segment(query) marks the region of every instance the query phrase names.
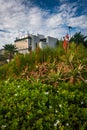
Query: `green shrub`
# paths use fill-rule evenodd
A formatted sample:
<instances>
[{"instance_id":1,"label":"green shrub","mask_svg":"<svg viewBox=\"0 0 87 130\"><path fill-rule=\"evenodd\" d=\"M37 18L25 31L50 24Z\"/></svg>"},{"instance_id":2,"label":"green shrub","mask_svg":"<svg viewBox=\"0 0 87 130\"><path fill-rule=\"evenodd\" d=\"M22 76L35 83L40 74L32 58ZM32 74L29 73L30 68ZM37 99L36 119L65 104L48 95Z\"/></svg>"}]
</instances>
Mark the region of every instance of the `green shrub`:
<instances>
[{"instance_id":1,"label":"green shrub","mask_svg":"<svg viewBox=\"0 0 87 130\"><path fill-rule=\"evenodd\" d=\"M69 74L67 73L68 76L73 76L74 79L75 77L77 81L79 75L80 79L81 80L85 80L87 76L87 51L85 47L81 46L82 45L77 46L73 43L70 43L69 47L66 54L62 46L62 42L61 45L59 42L59 45L55 48L51 48L47 47L43 49L38 48L34 51L33 51L29 54L24 54L26 55L19 54L15 55L13 60L5 66L0 66L0 79L3 79L11 77L18 77L24 73L25 73L26 67L28 72L28 73L32 71L36 71L36 66L39 66L39 68L41 64L45 63L45 62L51 66L53 65L53 66L58 72L61 70L58 70L57 66L61 66L59 67L63 69L65 67L61 65L64 63L71 70ZM66 77L65 73L62 72L62 73L64 76L62 77ZM55 72L56 74L56 71Z\"/></svg>"},{"instance_id":2,"label":"green shrub","mask_svg":"<svg viewBox=\"0 0 87 130\"><path fill-rule=\"evenodd\" d=\"M58 87L55 88L55 87L37 82L33 79L30 81L18 79L19 80L9 80L9 79L4 82L0 83L0 129L3 130L20 130L18 129L25 130L86 130L87 128L87 83L82 83L73 85L66 83L60 83Z\"/></svg>"},{"instance_id":3,"label":"green shrub","mask_svg":"<svg viewBox=\"0 0 87 130\"><path fill-rule=\"evenodd\" d=\"M7 77L8 70L8 66L6 65L2 65L4 66L0 66L0 80L5 80Z\"/></svg>"}]
</instances>

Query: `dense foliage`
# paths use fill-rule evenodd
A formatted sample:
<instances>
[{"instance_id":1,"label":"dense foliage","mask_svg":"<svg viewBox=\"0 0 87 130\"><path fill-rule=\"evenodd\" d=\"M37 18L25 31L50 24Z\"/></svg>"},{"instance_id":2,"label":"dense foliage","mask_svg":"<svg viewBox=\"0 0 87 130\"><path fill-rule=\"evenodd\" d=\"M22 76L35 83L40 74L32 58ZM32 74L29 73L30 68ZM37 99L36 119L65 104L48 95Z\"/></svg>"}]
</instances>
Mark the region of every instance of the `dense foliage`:
<instances>
[{"instance_id":1,"label":"dense foliage","mask_svg":"<svg viewBox=\"0 0 87 130\"><path fill-rule=\"evenodd\" d=\"M87 128L87 83L83 83L72 85L71 85L67 83L60 83L56 88L50 85L43 84L39 82L36 82L32 77L30 81L17 79L19 80L7 80L0 85L0 129L3 130L21 130L59 130L86 130Z\"/></svg>"},{"instance_id":2,"label":"dense foliage","mask_svg":"<svg viewBox=\"0 0 87 130\"><path fill-rule=\"evenodd\" d=\"M85 82L87 75L87 48L86 48L82 46L81 45L77 46L73 43L71 44L70 44L68 49L66 53L65 52L62 47L62 45L60 45L56 48L55 49L51 48L45 48L42 50L38 48L37 47L36 51L32 52L29 54L21 55L19 54L15 55L14 59L8 64L4 64L6 65L0 67L0 79L3 80L8 78L15 77L16 78L21 77L29 79L31 76L35 78L36 80L40 79L39 80L49 81L48 78L52 79L52 78L57 80L61 82L62 81L68 82L66 81L68 81L73 83L81 81Z\"/></svg>"},{"instance_id":3,"label":"dense foliage","mask_svg":"<svg viewBox=\"0 0 87 130\"><path fill-rule=\"evenodd\" d=\"M82 44L86 47L87 47L87 36L85 36L82 34L80 33L82 32L77 32L79 33L75 33L73 37L72 36L70 40L71 42L74 41L77 45Z\"/></svg>"},{"instance_id":4,"label":"dense foliage","mask_svg":"<svg viewBox=\"0 0 87 130\"><path fill-rule=\"evenodd\" d=\"M86 130L87 128L87 48L81 45L77 46L73 43L71 43L68 47L67 52L63 51L62 45L59 44L57 48L53 49L54 48L45 48L42 50L38 48L33 52L24 55L18 54L7 64L0 66L0 129L3 130Z\"/></svg>"}]
</instances>

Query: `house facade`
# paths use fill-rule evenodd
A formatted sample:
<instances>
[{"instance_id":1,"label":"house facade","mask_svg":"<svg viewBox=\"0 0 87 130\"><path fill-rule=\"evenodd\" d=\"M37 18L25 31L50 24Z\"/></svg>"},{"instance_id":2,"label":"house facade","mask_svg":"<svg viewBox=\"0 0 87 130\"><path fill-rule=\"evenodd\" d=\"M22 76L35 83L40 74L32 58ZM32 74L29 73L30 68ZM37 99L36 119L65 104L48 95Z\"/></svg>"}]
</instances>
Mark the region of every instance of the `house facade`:
<instances>
[{"instance_id":1,"label":"house facade","mask_svg":"<svg viewBox=\"0 0 87 130\"><path fill-rule=\"evenodd\" d=\"M47 46L55 48L53 47L56 47L57 40L58 39L53 37L47 36L46 39L43 35L39 35L39 33L36 37L36 35L29 34L25 36L20 38L16 38L15 42L15 46L17 47L19 53L25 54L31 52L29 51L34 51L37 47L37 46L41 48L42 49Z\"/></svg>"}]
</instances>

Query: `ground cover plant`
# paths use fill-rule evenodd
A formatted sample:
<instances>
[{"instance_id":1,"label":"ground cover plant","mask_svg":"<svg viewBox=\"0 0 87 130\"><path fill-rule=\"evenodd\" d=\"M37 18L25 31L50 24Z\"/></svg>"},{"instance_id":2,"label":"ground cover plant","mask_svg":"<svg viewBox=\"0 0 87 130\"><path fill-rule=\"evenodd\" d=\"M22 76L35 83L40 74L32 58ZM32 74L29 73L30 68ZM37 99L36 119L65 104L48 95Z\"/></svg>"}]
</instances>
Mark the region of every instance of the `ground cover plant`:
<instances>
[{"instance_id":1,"label":"ground cover plant","mask_svg":"<svg viewBox=\"0 0 87 130\"><path fill-rule=\"evenodd\" d=\"M68 83L61 83L57 86L59 87L54 87L51 85L42 84L41 82L36 82L32 77L30 81L29 81L21 79L14 80L10 80L10 79L5 81L0 84L0 129L3 130L20 130L18 129L27 130L46 130L44 129L51 130L78 130L86 130L87 128L87 83L82 83L73 85Z\"/></svg>"}]
</instances>

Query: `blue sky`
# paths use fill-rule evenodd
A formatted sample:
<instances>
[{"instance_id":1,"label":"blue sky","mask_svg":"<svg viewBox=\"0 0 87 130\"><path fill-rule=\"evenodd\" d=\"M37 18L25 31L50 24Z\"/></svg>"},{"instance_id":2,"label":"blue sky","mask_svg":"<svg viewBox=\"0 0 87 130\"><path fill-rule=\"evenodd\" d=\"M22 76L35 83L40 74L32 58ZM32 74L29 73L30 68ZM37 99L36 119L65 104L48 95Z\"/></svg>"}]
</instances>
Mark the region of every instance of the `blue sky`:
<instances>
[{"instance_id":1,"label":"blue sky","mask_svg":"<svg viewBox=\"0 0 87 130\"><path fill-rule=\"evenodd\" d=\"M72 35L77 32L81 31L83 33L81 34L87 35L87 0L0 0L0 47L1 49L3 45L13 43L16 37L20 37L29 33L37 35L38 33L47 36L53 36L59 39L60 39L68 33L69 33L68 26L70 26L72 27L71 31L71 35Z\"/></svg>"}]
</instances>

